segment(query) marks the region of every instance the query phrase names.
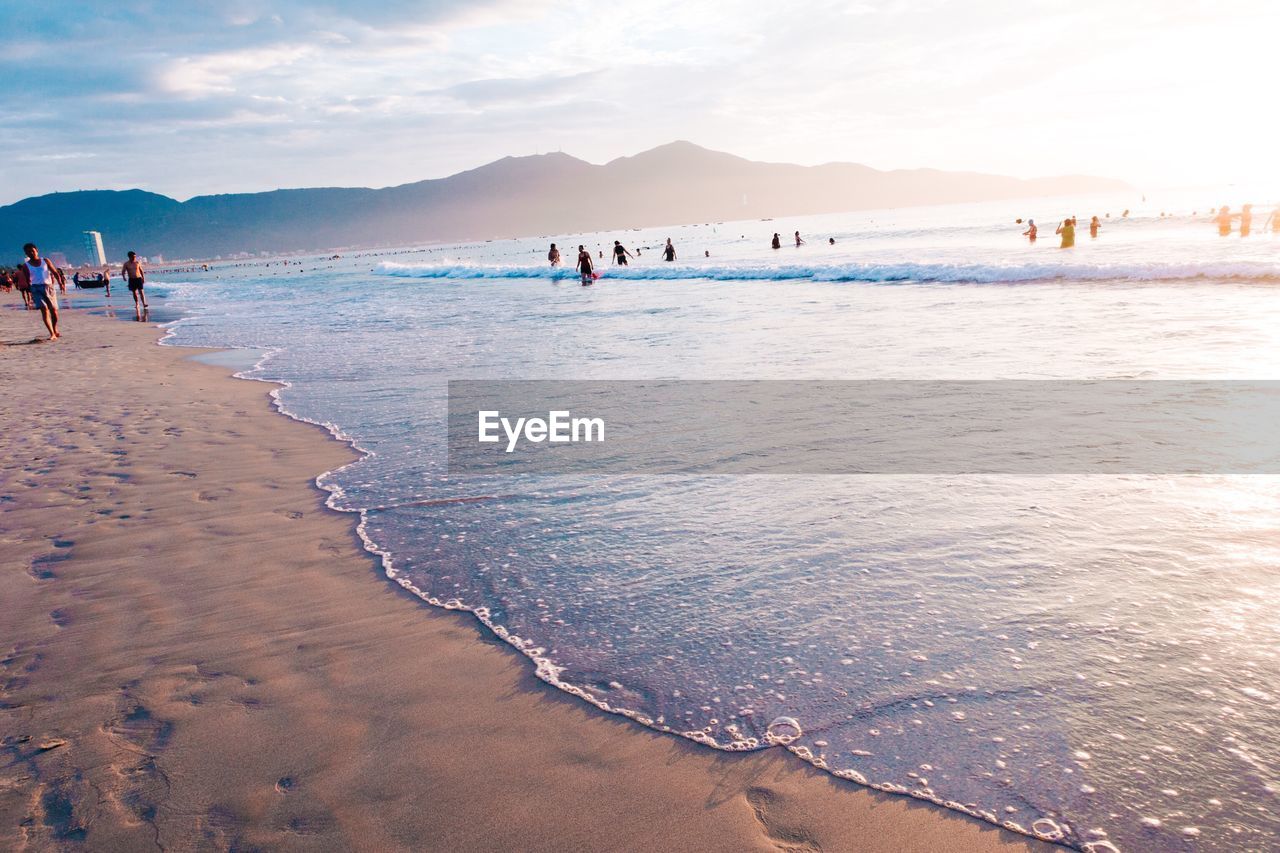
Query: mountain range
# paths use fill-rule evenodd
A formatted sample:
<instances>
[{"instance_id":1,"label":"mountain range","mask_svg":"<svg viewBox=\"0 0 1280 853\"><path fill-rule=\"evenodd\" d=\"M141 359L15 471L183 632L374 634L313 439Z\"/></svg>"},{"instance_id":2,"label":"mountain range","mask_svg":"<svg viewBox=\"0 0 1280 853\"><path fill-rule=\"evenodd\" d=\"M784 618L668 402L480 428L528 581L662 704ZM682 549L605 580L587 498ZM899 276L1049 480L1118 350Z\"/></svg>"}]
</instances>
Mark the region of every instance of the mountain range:
<instances>
[{"instance_id":1,"label":"mountain range","mask_svg":"<svg viewBox=\"0 0 1280 853\"><path fill-rule=\"evenodd\" d=\"M28 198L0 208L0 244L18 258L22 243L34 241L46 252L64 252L73 263L86 260L82 231L101 231L110 261L119 261L127 250L173 258L210 258L244 252L287 252L389 246L762 218L909 206L1124 191L1133 189L1123 182L1099 177L1067 176L1028 179L928 169L882 171L854 163L832 163L813 167L752 161L685 142L676 142L598 166L561 153L506 158L449 177L384 188L315 188L201 196L183 202L143 190L63 192Z\"/></svg>"}]
</instances>

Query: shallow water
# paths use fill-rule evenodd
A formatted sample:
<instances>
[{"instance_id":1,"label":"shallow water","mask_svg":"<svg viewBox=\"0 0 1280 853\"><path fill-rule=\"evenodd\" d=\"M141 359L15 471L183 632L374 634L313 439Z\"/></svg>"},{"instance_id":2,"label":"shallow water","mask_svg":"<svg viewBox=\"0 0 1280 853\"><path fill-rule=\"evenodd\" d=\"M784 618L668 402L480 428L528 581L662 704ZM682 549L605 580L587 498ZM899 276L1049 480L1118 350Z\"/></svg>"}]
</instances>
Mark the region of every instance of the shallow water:
<instances>
[{"instance_id":1,"label":"shallow water","mask_svg":"<svg viewBox=\"0 0 1280 853\"><path fill-rule=\"evenodd\" d=\"M549 238L562 245L650 247L625 272L611 270L591 289L544 269L547 239L509 240L267 266L231 266L165 283L172 304L191 313L172 328L175 343L261 347L274 353L254 375L291 383L279 396L290 414L331 425L371 455L321 479L336 507L364 512L363 531L401 581L437 603L469 608L538 662L542 676L611 709L725 749L781 743L841 775L925 797L1079 847L1107 841L1123 849L1264 849L1280 847L1280 536L1276 477L758 477L550 476L451 481L445 475L445 381L464 378L1280 379L1280 241L1267 235L1221 240L1204 221L1147 217L1108 221L1096 243L1083 226L1076 250L1058 251L1043 220L1040 245L1026 245L1011 217L1042 214L1021 204L928 209ZM682 259L663 265L657 247L671 235ZM1076 200L1041 204L1048 211L1090 213ZM786 236L799 227L811 243L795 249ZM1100 200L1094 210L1120 212L1124 200ZM782 231L785 249L767 249L773 230Z\"/></svg>"}]
</instances>

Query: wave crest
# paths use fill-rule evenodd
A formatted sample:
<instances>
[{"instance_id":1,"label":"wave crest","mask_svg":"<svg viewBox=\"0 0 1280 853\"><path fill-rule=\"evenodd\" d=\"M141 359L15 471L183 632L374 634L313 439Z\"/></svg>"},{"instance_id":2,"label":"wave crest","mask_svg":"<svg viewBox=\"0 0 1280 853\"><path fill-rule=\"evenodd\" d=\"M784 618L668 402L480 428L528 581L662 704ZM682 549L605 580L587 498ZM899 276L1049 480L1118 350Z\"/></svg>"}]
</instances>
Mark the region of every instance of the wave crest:
<instances>
[{"instance_id":1,"label":"wave crest","mask_svg":"<svg viewBox=\"0 0 1280 853\"><path fill-rule=\"evenodd\" d=\"M851 263L824 265L797 265L733 264L711 265L672 264L604 268L601 278L625 280L804 281L887 283L1024 283L1054 281L1178 281L1211 280L1263 282L1280 282L1280 265L1261 262L1235 262L1231 263L1135 264L1095 264L1045 263L1014 265L923 263ZM417 279L578 280L578 274L571 269L540 266L445 264L406 264L383 261L375 270L381 275Z\"/></svg>"}]
</instances>

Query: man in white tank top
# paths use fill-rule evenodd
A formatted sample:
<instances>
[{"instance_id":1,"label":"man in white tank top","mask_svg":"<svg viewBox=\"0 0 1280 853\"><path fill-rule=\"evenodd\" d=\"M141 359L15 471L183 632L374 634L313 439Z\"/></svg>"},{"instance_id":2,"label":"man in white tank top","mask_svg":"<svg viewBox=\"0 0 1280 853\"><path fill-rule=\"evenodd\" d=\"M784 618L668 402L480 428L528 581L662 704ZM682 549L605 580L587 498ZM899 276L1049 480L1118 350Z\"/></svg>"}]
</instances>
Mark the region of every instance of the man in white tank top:
<instances>
[{"instance_id":1,"label":"man in white tank top","mask_svg":"<svg viewBox=\"0 0 1280 853\"><path fill-rule=\"evenodd\" d=\"M40 311L42 320L48 331L50 340L57 340L60 336L58 329L58 306L56 292L58 278L52 263L47 259L41 258L37 247L32 242L23 246L27 259L19 268L19 275L29 286L34 307Z\"/></svg>"}]
</instances>

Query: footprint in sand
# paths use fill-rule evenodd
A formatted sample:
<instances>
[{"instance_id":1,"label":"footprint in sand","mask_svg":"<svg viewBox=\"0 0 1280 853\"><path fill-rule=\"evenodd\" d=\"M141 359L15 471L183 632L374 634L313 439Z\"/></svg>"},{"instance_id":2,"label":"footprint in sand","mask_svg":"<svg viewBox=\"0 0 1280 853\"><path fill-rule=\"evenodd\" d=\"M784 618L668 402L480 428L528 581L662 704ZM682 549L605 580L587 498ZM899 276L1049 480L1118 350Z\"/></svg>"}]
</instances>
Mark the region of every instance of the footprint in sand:
<instances>
[{"instance_id":1,"label":"footprint in sand","mask_svg":"<svg viewBox=\"0 0 1280 853\"><path fill-rule=\"evenodd\" d=\"M798 824L792 824L785 813L781 796L771 789L763 787L751 787L745 793L745 798L765 834L776 846L791 853L808 853L822 849L816 840L805 827Z\"/></svg>"},{"instance_id":2,"label":"footprint in sand","mask_svg":"<svg viewBox=\"0 0 1280 853\"><path fill-rule=\"evenodd\" d=\"M15 645L0 661L0 698L7 698L12 692L23 689L28 683L28 676L37 671L41 666L43 655L38 652L29 652L20 645ZM0 702L0 706L11 708L20 707L22 703Z\"/></svg>"},{"instance_id":3,"label":"footprint in sand","mask_svg":"<svg viewBox=\"0 0 1280 853\"><path fill-rule=\"evenodd\" d=\"M33 579L37 581L54 580L57 576L53 566L70 558L69 554L63 554L52 554L33 557L29 563L28 572Z\"/></svg>"},{"instance_id":4,"label":"footprint in sand","mask_svg":"<svg viewBox=\"0 0 1280 853\"><path fill-rule=\"evenodd\" d=\"M83 841L87 833L86 827L77 813L77 801L82 798L76 796L68 785L58 783L46 787L39 797L40 813L40 821L50 832L54 840L75 842Z\"/></svg>"},{"instance_id":5,"label":"footprint in sand","mask_svg":"<svg viewBox=\"0 0 1280 853\"><path fill-rule=\"evenodd\" d=\"M146 753L155 753L164 749L172 735L173 723L155 718L147 707L126 691L121 697L119 715L104 726L105 731L133 747Z\"/></svg>"},{"instance_id":6,"label":"footprint in sand","mask_svg":"<svg viewBox=\"0 0 1280 853\"><path fill-rule=\"evenodd\" d=\"M125 760L117 762L114 767L122 783L121 788L111 793L122 807L133 813L140 820L153 826L161 805L168 799L170 792L169 779L157 762L157 756L167 745L173 733L173 723L156 718L145 705L132 695L126 686L118 701L119 715L104 724L103 730L124 749Z\"/></svg>"},{"instance_id":7,"label":"footprint in sand","mask_svg":"<svg viewBox=\"0 0 1280 853\"><path fill-rule=\"evenodd\" d=\"M214 804L206 813L203 818L199 819L198 825L204 839L224 849L239 849L241 845L240 839L241 831L246 822L229 807Z\"/></svg>"}]
</instances>

